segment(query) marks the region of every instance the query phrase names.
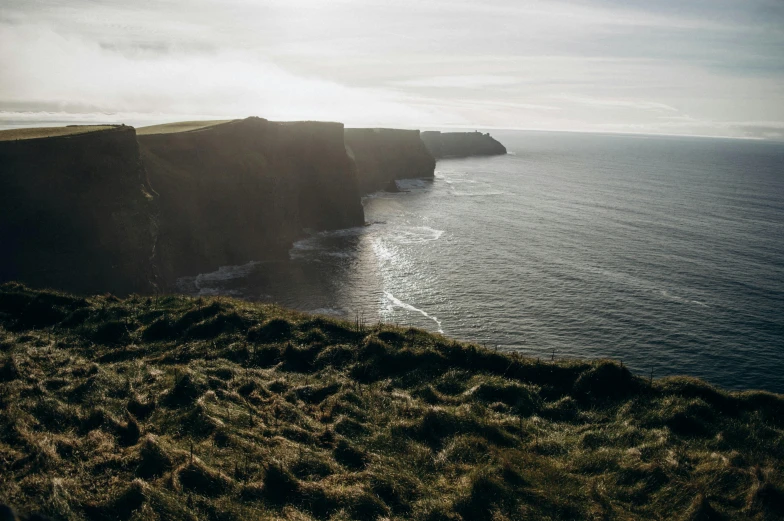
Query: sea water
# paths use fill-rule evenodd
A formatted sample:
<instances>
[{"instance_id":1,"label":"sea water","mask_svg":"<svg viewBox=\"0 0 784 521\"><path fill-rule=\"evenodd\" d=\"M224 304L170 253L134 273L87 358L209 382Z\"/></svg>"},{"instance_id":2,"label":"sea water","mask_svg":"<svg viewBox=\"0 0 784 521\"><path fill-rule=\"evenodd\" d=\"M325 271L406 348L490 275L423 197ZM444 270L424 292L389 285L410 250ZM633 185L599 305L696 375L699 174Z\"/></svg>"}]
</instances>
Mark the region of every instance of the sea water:
<instances>
[{"instance_id":1,"label":"sea water","mask_svg":"<svg viewBox=\"0 0 784 521\"><path fill-rule=\"evenodd\" d=\"M561 133L493 131L510 152L505 156L438 161L434 180L400 181L401 193L376 193L363 200L368 226L313 235L293 245L288 263L250 263L179 281L182 290L196 294L226 294L275 302L298 309L370 322L382 321L422 328L486 346L546 359L613 357L644 376L692 375L729 389L759 388L784 393L784 143L719 139Z\"/></svg>"}]
</instances>

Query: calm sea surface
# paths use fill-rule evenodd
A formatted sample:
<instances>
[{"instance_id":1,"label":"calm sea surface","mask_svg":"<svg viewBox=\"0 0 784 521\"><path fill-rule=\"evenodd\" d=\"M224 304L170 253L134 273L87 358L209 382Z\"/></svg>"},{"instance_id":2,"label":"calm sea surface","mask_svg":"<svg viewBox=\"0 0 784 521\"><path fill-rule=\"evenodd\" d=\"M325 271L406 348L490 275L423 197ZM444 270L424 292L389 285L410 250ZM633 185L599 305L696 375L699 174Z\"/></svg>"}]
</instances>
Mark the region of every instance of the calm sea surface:
<instances>
[{"instance_id":1,"label":"calm sea surface","mask_svg":"<svg viewBox=\"0 0 784 521\"><path fill-rule=\"evenodd\" d=\"M414 180L399 183L406 193L376 194L365 199L367 227L317 234L294 245L289 263L253 263L181 280L181 289L196 294L226 294L271 301L300 310L416 326L461 339L541 357L616 358L641 374L659 376L677 374L695 375L726 388L759 388L784 393L784 143L709 139L499 131L492 133L509 148L509 156L438 161L434 181Z\"/></svg>"}]
</instances>

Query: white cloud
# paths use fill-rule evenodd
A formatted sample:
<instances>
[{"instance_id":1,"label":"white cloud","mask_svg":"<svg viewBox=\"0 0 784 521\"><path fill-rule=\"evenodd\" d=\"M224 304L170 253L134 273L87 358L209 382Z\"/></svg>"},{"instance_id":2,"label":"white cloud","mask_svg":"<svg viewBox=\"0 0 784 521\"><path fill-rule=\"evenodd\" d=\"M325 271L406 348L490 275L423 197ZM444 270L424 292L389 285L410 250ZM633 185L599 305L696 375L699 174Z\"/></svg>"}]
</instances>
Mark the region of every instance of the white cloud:
<instances>
[{"instance_id":1,"label":"white cloud","mask_svg":"<svg viewBox=\"0 0 784 521\"><path fill-rule=\"evenodd\" d=\"M45 26L27 26L6 27L0 35L0 49L15 48L15 53L0 53L0 100L7 105L31 107L47 107L58 112L139 113L177 115L210 115L218 117L240 117L258 115L274 119L307 119L351 121L371 123L417 119L423 117L424 113L400 101L395 94L379 90L354 88L326 80L295 75L270 62L238 49L206 53L158 53L147 56L133 57L75 36L62 36Z\"/></svg>"},{"instance_id":2,"label":"white cloud","mask_svg":"<svg viewBox=\"0 0 784 521\"><path fill-rule=\"evenodd\" d=\"M664 103L646 100L636 100L603 98L593 98L563 94L559 95L553 95L551 99L596 107L610 107L615 108L619 107L626 108L644 110L650 110L658 112L678 112L678 109Z\"/></svg>"},{"instance_id":3,"label":"white cloud","mask_svg":"<svg viewBox=\"0 0 784 521\"><path fill-rule=\"evenodd\" d=\"M259 115L273 119L336 119L350 124L412 127L463 126L573 130L642 129L647 132L689 132L740 136L755 132L768 137L784 119L784 56L778 51L784 44L784 10L770 9L770 0L719 0L687 4L673 0L649 3L638 0L364 0L140 0L130 3L111 0L5 0L0 18L0 123L34 119L33 113L51 112L53 118L68 120L132 117L136 120ZM735 125L742 122L771 122L775 125Z\"/></svg>"},{"instance_id":4,"label":"white cloud","mask_svg":"<svg viewBox=\"0 0 784 521\"><path fill-rule=\"evenodd\" d=\"M392 82L393 85L412 87L449 88L459 88L472 89L495 86L513 85L521 81L517 78L510 76L474 75L455 75L451 76L438 76L396 81Z\"/></svg>"}]
</instances>

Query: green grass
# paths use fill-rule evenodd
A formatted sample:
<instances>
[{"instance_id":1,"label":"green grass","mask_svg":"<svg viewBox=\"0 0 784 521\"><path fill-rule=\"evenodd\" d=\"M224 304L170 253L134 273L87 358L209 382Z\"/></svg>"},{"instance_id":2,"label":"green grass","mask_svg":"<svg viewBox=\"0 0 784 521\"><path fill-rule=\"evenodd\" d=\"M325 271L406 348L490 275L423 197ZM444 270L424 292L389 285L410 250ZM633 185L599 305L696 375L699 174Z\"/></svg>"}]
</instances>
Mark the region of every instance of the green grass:
<instances>
[{"instance_id":1,"label":"green grass","mask_svg":"<svg viewBox=\"0 0 784 521\"><path fill-rule=\"evenodd\" d=\"M4 130L0 131L0 141L24 140L68 136L117 128L115 125L71 125L73 126L55 127L48 127L26 128Z\"/></svg>"},{"instance_id":2,"label":"green grass","mask_svg":"<svg viewBox=\"0 0 784 521\"><path fill-rule=\"evenodd\" d=\"M222 298L134 297L122 301L109 295L87 298L30 289L12 283L0 287L0 500L26 513L40 512L58 519L243 519L413 519L417 520L618 519L783 519L784 504L784 397L764 392L727 393L692 378L646 379L611 361L540 361L491 351L414 329L341 322L266 305Z\"/></svg>"},{"instance_id":3,"label":"green grass","mask_svg":"<svg viewBox=\"0 0 784 521\"><path fill-rule=\"evenodd\" d=\"M209 120L207 121L195 121L181 122L162 124L137 128L137 134L140 135L167 134L193 131L203 129L221 124L228 123L234 120Z\"/></svg>"}]
</instances>

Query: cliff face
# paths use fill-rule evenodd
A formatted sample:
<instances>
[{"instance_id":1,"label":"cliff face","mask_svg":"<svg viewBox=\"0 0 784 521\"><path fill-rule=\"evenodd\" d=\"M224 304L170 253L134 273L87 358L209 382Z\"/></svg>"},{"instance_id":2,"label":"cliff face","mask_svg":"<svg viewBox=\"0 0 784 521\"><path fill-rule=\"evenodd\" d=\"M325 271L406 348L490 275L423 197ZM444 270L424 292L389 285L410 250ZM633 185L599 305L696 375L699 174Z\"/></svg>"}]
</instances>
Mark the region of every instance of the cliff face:
<instances>
[{"instance_id":1,"label":"cliff face","mask_svg":"<svg viewBox=\"0 0 784 521\"><path fill-rule=\"evenodd\" d=\"M360 189L364 194L383 189L396 179L434 177L435 160L425 147L417 130L375 129L345 129L345 142L347 150L356 163Z\"/></svg>"},{"instance_id":2,"label":"cliff face","mask_svg":"<svg viewBox=\"0 0 784 521\"><path fill-rule=\"evenodd\" d=\"M0 137L0 270L0 280L18 280L35 287L54 287L81 293L108 292L119 294L151 291L153 277L150 260L154 250L155 223L155 203L141 163L134 128L121 126L89 130L37 129L35 134L20 132L9 138L10 130Z\"/></svg>"},{"instance_id":3,"label":"cliff face","mask_svg":"<svg viewBox=\"0 0 784 521\"><path fill-rule=\"evenodd\" d=\"M283 256L305 229L318 230L343 228L365 224L354 166L345 151L342 124L313 122L275 123L259 118L248 118L187 132L161 133L138 136L142 157L154 189L160 194L161 224L158 253L159 267L165 280L170 283L177 277L212 270L224 265L231 265Z\"/></svg>"},{"instance_id":4,"label":"cliff face","mask_svg":"<svg viewBox=\"0 0 784 521\"><path fill-rule=\"evenodd\" d=\"M315 122L277 123L258 118L232 121L179 123L136 130L126 126L19 130L0 135L0 242L7 253L0 260L0 280L19 280L37 288L45 286L77 292L147 292L157 287L170 287L177 278L251 261L285 257L292 243L309 231L344 228L365 224L360 194L393 187L396 179L434 176L435 161L415 130L355 129L344 131L343 124Z\"/></svg>"},{"instance_id":5,"label":"cliff face","mask_svg":"<svg viewBox=\"0 0 784 521\"><path fill-rule=\"evenodd\" d=\"M436 131L421 132L421 138L428 151L437 159L448 158L457 158L475 156L505 155L507 151L503 145L488 134L483 134L479 132L454 132L444 133Z\"/></svg>"}]
</instances>

